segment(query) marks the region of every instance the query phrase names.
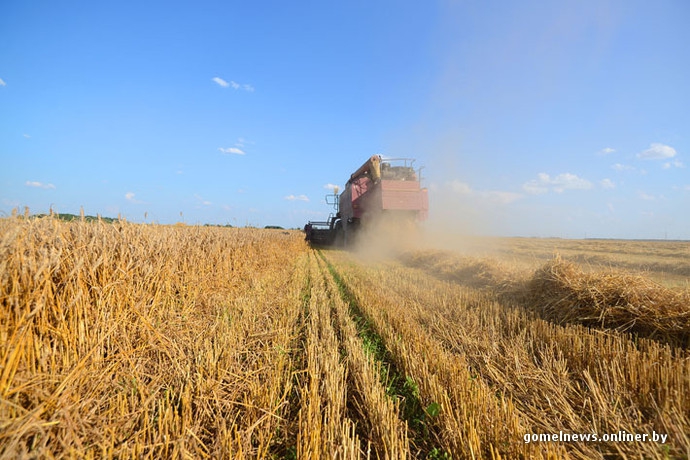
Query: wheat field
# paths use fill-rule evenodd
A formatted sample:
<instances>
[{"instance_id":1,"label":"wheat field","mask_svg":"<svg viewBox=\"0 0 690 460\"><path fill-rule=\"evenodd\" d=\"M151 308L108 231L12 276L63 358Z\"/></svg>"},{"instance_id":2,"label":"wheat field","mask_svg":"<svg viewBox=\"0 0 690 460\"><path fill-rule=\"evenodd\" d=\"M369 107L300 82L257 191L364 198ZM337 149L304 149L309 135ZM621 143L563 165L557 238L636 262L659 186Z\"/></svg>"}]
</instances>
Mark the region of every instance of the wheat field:
<instances>
[{"instance_id":1,"label":"wheat field","mask_svg":"<svg viewBox=\"0 0 690 460\"><path fill-rule=\"evenodd\" d=\"M0 458L386 458L688 458L690 451L690 298L687 282L689 243L668 246L629 242L562 242L560 255L553 258L554 241L505 240L490 257L424 249L401 252L385 258L369 259L353 251L310 248L297 231L130 224L13 217L0 220ZM533 441L525 435L561 433L574 434L664 434L664 441Z\"/></svg>"}]
</instances>

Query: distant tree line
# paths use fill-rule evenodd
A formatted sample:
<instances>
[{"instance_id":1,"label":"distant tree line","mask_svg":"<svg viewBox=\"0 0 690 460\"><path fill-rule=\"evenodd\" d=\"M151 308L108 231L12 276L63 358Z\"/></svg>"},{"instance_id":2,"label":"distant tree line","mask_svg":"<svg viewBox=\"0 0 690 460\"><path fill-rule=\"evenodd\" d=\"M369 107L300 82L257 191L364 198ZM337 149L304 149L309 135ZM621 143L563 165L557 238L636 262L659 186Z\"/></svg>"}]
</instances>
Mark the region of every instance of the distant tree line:
<instances>
[{"instance_id":1,"label":"distant tree line","mask_svg":"<svg viewBox=\"0 0 690 460\"><path fill-rule=\"evenodd\" d=\"M111 223L123 220L120 218L104 217L99 215L95 216L91 215L86 215L82 216L69 213L56 213L54 212L50 214L41 213L35 214L31 214L28 218L37 219L51 216L60 220L68 222L82 220L86 222L95 222L100 221L106 223ZM215 227L234 228L234 226L230 224L211 224L207 223L202 225L206 227ZM266 225L263 229L285 230L284 227L276 225ZM12 215L19 215L16 212ZM292 230L300 230L296 228ZM25 217L27 217L25 213Z\"/></svg>"},{"instance_id":2,"label":"distant tree line","mask_svg":"<svg viewBox=\"0 0 690 460\"><path fill-rule=\"evenodd\" d=\"M68 213L52 213L52 217L56 218L60 220L69 222L72 221L82 220L82 216ZM101 221L107 223L112 223L118 221L118 218L104 217L100 216L84 215L83 218L84 221L89 222ZM31 218L40 218L47 217L50 215L41 213L31 215Z\"/></svg>"}]
</instances>

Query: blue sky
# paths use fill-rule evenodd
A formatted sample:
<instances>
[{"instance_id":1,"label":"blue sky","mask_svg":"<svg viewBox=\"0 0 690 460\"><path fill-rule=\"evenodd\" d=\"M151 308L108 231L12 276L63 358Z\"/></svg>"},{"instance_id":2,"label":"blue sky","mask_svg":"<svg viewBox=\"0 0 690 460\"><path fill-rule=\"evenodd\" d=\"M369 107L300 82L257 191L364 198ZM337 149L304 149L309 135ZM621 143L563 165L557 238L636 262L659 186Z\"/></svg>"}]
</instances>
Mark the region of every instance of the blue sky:
<instances>
[{"instance_id":1,"label":"blue sky","mask_svg":"<svg viewBox=\"0 0 690 460\"><path fill-rule=\"evenodd\" d=\"M300 227L309 219L326 219L330 210L323 200L330 184L340 185L372 154L417 158L430 194L430 225L495 235L690 239L690 4L686 1L502 1L194 2L30 2L9 0L0 7L0 177L0 211L9 215L13 207L29 206L32 212L47 212L51 205L59 212L122 215L135 222L150 221Z\"/></svg>"}]
</instances>

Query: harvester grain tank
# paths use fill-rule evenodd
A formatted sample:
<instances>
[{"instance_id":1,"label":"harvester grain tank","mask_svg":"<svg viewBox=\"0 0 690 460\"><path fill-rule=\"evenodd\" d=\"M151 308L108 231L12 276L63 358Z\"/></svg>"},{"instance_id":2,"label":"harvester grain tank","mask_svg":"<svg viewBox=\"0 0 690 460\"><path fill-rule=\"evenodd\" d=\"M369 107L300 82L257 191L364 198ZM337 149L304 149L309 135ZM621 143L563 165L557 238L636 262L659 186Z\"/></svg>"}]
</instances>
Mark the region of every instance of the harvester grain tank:
<instances>
[{"instance_id":1,"label":"harvester grain tank","mask_svg":"<svg viewBox=\"0 0 690 460\"><path fill-rule=\"evenodd\" d=\"M343 191L339 196L337 187L333 194L326 197L327 203L331 204L337 212L330 215L328 221L310 221L305 227L306 240L314 244L326 245L335 244L349 244L360 229L369 225L376 221L390 217L402 222L419 222L427 219L428 211L428 196L427 189L420 186L420 171L413 168L414 159L404 158L383 159L380 155L374 155L350 176Z\"/></svg>"}]
</instances>

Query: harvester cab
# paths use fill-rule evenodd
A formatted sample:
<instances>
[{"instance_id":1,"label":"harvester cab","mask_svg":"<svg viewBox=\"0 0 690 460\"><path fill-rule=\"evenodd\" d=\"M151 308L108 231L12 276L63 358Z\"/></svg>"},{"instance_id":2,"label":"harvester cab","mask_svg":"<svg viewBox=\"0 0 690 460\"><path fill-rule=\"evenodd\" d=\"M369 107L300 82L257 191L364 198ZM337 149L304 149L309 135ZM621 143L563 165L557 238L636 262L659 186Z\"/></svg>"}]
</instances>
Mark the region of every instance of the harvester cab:
<instances>
[{"instance_id":1,"label":"harvester cab","mask_svg":"<svg viewBox=\"0 0 690 460\"><path fill-rule=\"evenodd\" d=\"M331 245L335 243L336 231L336 224L339 224L340 215L339 210L339 186L334 186L333 193L325 196L326 203L332 206L335 212L330 213L327 221L310 221L306 224L304 229L305 235L305 240L314 245Z\"/></svg>"}]
</instances>

